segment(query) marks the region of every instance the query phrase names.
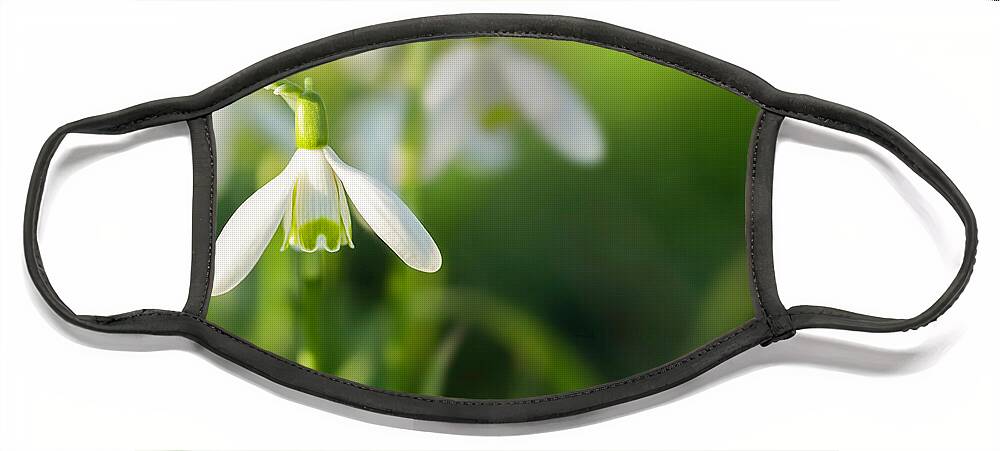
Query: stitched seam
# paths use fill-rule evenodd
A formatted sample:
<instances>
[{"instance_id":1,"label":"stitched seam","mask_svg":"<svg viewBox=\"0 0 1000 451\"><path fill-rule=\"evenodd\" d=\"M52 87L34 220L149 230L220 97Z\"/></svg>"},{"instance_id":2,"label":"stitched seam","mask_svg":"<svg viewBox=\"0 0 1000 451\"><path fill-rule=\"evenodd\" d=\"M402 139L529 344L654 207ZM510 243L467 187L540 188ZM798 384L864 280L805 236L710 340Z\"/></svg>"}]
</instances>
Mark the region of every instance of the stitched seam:
<instances>
[{"instance_id":1,"label":"stitched seam","mask_svg":"<svg viewBox=\"0 0 1000 451\"><path fill-rule=\"evenodd\" d=\"M845 318L854 319L862 321L871 321L888 320L892 321L895 319L881 318L859 318L856 316L849 313L832 311L821 311L819 312L790 312L789 316L819 315L838 317Z\"/></svg>"},{"instance_id":2,"label":"stitched seam","mask_svg":"<svg viewBox=\"0 0 1000 451\"><path fill-rule=\"evenodd\" d=\"M208 258L206 266L204 289L202 298L198 312L199 317L203 316L207 305L214 264L215 220L215 190L216 184L215 151L209 130L209 122L206 117L203 121L204 132L209 155L210 169L209 204L208 233Z\"/></svg>"},{"instance_id":3,"label":"stitched seam","mask_svg":"<svg viewBox=\"0 0 1000 451\"><path fill-rule=\"evenodd\" d=\"M761 296L757 274L755 239L756 223L756 214L755 191L757 171L757 166L759 150L759 139L767 113L763 111L760 116L754 133L753 144L753 148L751 160L750 206L750 259L751 281L754 291L754 297L764 316L765 322L772 337L776 334L771 320L771 316L766 307Z\"/></svg>"},{"instance_id":4,"label":"stitched seam","mask_svg":"<svg viewBox=\"0 0 1000 451\"><path fill-rule=\"evenodd\" d=\"M273 354L257 347L242 338L235 336L203 319L185 312L153 311L138 311L133 313L111 318L103 324L108 324L127 319L146 316L165 316L189 318L217 333L229 338L253 350L284 364L337 383L372 392L398 397L422 401L465 406L491 406L537 404L596 393L661 375L669 372L707 354L718 347L759 324L755 321L749 323L720 338L688 356L655 370L626 379L585 390L541 398L499 401L480 401L422 397L409 394L383 390L336 377L301 365Z\"/></svg>"}]
</instances>

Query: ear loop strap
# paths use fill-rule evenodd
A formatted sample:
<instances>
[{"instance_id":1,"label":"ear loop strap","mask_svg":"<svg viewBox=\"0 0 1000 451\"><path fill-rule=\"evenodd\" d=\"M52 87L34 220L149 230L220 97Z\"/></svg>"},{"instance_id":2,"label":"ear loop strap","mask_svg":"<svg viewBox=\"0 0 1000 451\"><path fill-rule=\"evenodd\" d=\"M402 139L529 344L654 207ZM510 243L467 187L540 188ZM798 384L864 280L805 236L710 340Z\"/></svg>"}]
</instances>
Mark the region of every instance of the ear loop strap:
<instances>
[{"instance_id":1,"label":"ear loop strap","mask_svg":"<svg viewBox=\"0 0 1000 451\"><path fill-rule=\"evenodd\" d=\"M867 114L844 106L802 95L793 95L787 103L790 110L797 110L801 112L773 109L780 114L864 137L885 148L917 174L947 200L964 224L966 239L962 264L952 282L940 297L925 311L911 318L903 319L887 318L857 313L830 307L803 305L791 307L787 310L793 329L826 328L871 332L895 332L916 329L934 321L952 306L969 281L974 263L978 241L976 220L972 210L964 196L939 167L902 135L884 123Z\"/></svg>"},{"instance_id":2,"label":"ear loop strap","mask_svg":"<svg viewBox=\"0 0 1000 451\"><path fill-rule=\"evenodd\" d=\"M162 320L167 317L175 319L187 313L166 310L147 309L110 316L79 315L66 305L53 288L42 263L37 233L44 188L51 160L66 135L73 133L112 135L123 134L147 128L191 119L192 113L170 112L170 106L182 98L173 98L143 104L116 112L87 118L63 125L53 132L43 145L35 164L28 188L23 228L23 246L29 275L45 301L64 320L81 327L106 332L161 334L178 334L180 326L188 326L185 322ZM203 117L204 124L197 124L199 119L193 119L188 123L194 132L196 124L202 131L211 124ZM200 143L193 138L194 159L197 165ZM202 182L195 173L195 189ZM189 298L185 312L192 303Z\"/></svg>"}]
</instances>

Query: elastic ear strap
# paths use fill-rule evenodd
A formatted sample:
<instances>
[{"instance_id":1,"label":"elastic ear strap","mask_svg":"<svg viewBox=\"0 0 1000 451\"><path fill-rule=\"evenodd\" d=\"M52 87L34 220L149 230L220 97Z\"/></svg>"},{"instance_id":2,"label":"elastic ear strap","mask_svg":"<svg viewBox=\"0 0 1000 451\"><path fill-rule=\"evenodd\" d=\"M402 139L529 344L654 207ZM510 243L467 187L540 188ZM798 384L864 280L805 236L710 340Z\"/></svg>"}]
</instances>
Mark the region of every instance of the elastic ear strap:
<instances>
[{"instance_id":1,"label":"elastic ear strap","mask_svg":"<svg viewBox=\"0 0 1000 451\"><path fill-rule=\"evenodd\" d=\"M60 299L49 281L43 266L37 236L37 232L43 192L50 164L55 151L67 134L75 131L74 122L63 126L56 130L45 142L36 161L30 180L26 204L23 229L24 249L29 275L43 298L57 314L65 320L75 324L90 320L76 314Z\"/></svg>"},{"instance_id":2,"label":"elastic ear strap","mask_svg":"<svg viewBox=\"0 0 1000 451\"><path fill-rule=\"evenodd\" d=\"M56 151L68 133L105 134L121 134L157 125L162 125L171 121L149 121L142 124L121 113L135 113L140 114L152 110L153 104L145 104L118 112L84 119L64 125L53 132L43 145L35 164L30 181L26 202L23 229L23 246L29 275L42 297L59 316L68 322L85 328L107 332L133 332L141 330L145 333L168 333L151 330L149 326L138 327L150 310L144 310L111 316L78 315L59 297L49 280L43 265L37 234L44 189L51 161Z\"/></svg>"},{"instance_id":3,"label":"elastic ear strap","mask_svg":"<svg viewBox=\"0 0 1000 451\"><path fill-rule=\"evenodd\" d=\"M780 114L865 137L885 148L917 174L947 200L964 224L966 239L963 260L957 274L946 290L928 309L916 316L906 319L887 318L861 314L829 307L805 305L789 308L788 313L794 329L819 328L828 328L872 332L892 332L912 330L927 325L935 320L951 307L966 286L971 276L978 241L976 220L973 211L963 195L941 169L903 136L884 123L862 112L843 106L823 101L807 96L796 96L789 106L796 109L798 102L809 105L809 113L778 110Z\"/></svg>"}]
</instances>

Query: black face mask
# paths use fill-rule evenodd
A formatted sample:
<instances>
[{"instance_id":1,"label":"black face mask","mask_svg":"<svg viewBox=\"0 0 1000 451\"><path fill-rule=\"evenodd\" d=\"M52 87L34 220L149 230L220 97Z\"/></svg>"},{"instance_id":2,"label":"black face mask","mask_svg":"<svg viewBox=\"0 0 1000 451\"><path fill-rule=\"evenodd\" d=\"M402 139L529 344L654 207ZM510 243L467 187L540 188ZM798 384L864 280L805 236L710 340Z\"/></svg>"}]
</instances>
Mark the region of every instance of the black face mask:
<instances>
[{"instance_id":1,"label":"black face mask","mask_svg":"<svg viewBox=\"0 0 1000 451\"><path fill-rule=\"evenodd\" d=\"M683 383L747 349L792 337L799 328L830 328L871 332L907 331L931 323L952 305L969 280L977 244L975 217L963 195L934 163L892 128L863 112L808 96L781 92L743 69L670 42L603 23L567 17L478 14L415 19L360 29L312 42L264 60L195 95L155 101L61 126L44 144L33 173L26 206L24 236L28 271L44 299L65 321L100 332L183 336L266 378L302 392L368 410L412 418L458 422L522 422L572 415L651 395ZM965 257L953 282L929 309L910 319L881 318L827 307L801 305L786 309L779 300L772 261L771 194L776 138L785 116L868 138L893 154L948 200L966 227ZM55 293L43 268L37 238L39 210L50 160L67 133L120 134L181 121L190 126L194 166L193 239L190 295L182 311L142 310L110 316L77 315Z\"/></svg>"}]
</instances>

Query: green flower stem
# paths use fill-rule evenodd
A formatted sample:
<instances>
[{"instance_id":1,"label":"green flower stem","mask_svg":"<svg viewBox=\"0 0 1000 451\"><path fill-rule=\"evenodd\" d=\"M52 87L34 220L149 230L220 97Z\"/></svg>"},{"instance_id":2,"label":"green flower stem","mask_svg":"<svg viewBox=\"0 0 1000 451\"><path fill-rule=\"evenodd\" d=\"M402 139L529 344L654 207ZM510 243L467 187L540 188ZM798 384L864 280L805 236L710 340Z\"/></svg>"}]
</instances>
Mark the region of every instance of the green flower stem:
<instances>
[{"instance_id":1,"label":"green flower stem","mask_svg":"<svg viewBox=\"0 0 1000 451\"><path fill-rule=\"evenodd\" d=\"M450 358L435 365L435 356L438 352L445 333L440 313L441 297L446 269L434 274L426 274L415 271L397 260L391 266L386 283L387 295L390 303L392 334L384 345L383 355L387 373L397 375L387 382L391 388L418 393L429 384L437 391L443 390ZM400 196L415 215L420 219L422 182L420 173L423 153L423 115L421 100L428 63L427 46L411 46L404 57L410 69L403 75L410 98L402 148L402 172L398 187Z\"/></svg>"},{"instance_id":2,"label":"green flower stem","mask_svg":"<svg viewBox=\"0 0 1000 451\"><path fill-rule=\"evenodd\" d=\"M464 338L466 330L465 325L460 324L452 327L450 332L442 338L434 355L430 361L426 376L423 381L423 385L419 393L429 395L439 396L444 395L445 384L447 380L448 371L461 344Z\"/></svg>"},{"instance_id":3,"label":"green flower stem","mask_svg":"<svg viewBox=\"0 0 1000 451\"><path fill-rule=\"evenodd\" d=\"M293 271L293 263L288 257L277 250L281 247L283 234L279 232L275 234L258 263L256 270L258 274L279 274L286 277L258 277L256 285L257 294L256 317L252 334L255 344L290 359L297 358L299 351L294 334L296 321L291 295L294 290L293 278L285 276ZM257 185L262 186L270 180L274 173L280 172L284 162L272 156L261 166L267 170L258 170Z\"/></svg>"},{"instance_id":4,"label":"green flower stem","mask_svg":"<svg viewBox=\"0 0 1000 451\"><path fill-rule=\"evenodd\" d=\"M556 329L543 320L509 300L480 291L464 291L460 289L450 289L444 296L442 308L448 317L461 318L468 327L484 333L507 346L515 362L515 370L523 373L511 376L520 381L536 379L545 386L526 390L522 389L505 395L518 397L535 396L550 393L561 393L599 384L604 379L579 350ZM497 398L506 394L496 393Z\"/></svg>"},{"instance_id":5,"label":"green flower stem","mask_svg":"<svg viewBox=\"0 0 1000 451\"><path fill-rule=\"evenodd\" d=\"M286 252L286 257L294 258L297 263L297 278L300 282L300 289L297 297L298 303L295 310L298 317L297 321L301 326L303 350L315 360L313 368L323 372L334 373L351 350L348 336L354 329L355 324L351 319L355 309L350 301L351 296L342 280L338 255L321 251L312 254Z\"/></svg>"},{"instance_id":6,"label":"green flower stem","mask_svg":"<svg viewBox=\"0 0 1000 451\"><path fill-rule=\"evenodd\" d=\"M293 309L299 335L299 345L293 354L301 363L317 370L332 373L339 367L348 351L346 337L352 324L349 317L353 312L350 293L345 292L340 282L339 259L326 252L304 254L271 250L275 255L268 258L284 262L291 267L285 269L299 281ZM287 78L265 87L282 98L295 114L294 130L297 149L322 149L328 145L328 132L326 111L320 94L314 90L312 77L305 77L301 87ZM267 303L272 303L276 294L269 292L261 292L261 298ZM275 236L283 236L297 231L284 231L283 226ZM277 291L287 288L278 286Z\"/></svg>"},{"instance_id":7,"label":"green flower stem","mask_svg":"<svg viewBox=\"0 0 1000 451\"><path fill-rule=\"evenodd\" d=\"M351 349L343 350L346 354L335 373L338 376L361 384L372 385L380 384L378 360L383 329L381 322L383 315L370 313L363 315L357 315L351 331L355 335L357 344ZM381 313L379 308L373 312Z\"/></svg>"}]
</instances>

